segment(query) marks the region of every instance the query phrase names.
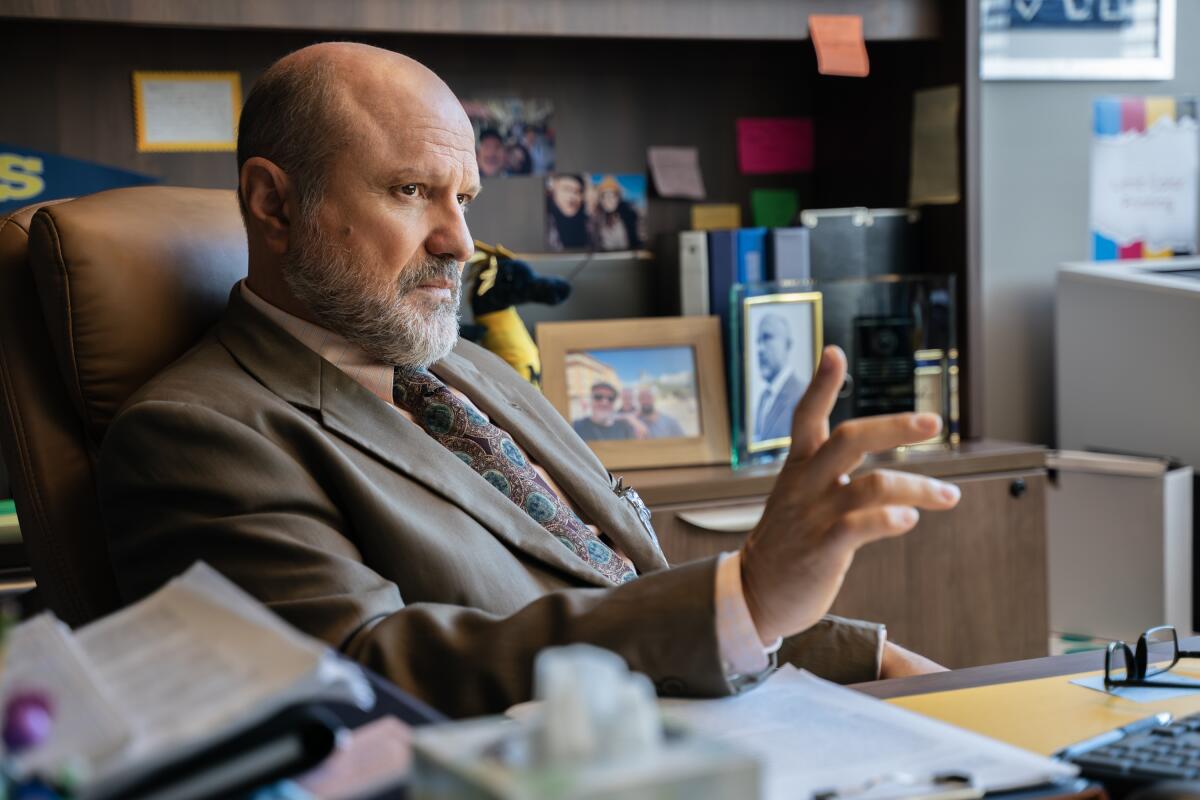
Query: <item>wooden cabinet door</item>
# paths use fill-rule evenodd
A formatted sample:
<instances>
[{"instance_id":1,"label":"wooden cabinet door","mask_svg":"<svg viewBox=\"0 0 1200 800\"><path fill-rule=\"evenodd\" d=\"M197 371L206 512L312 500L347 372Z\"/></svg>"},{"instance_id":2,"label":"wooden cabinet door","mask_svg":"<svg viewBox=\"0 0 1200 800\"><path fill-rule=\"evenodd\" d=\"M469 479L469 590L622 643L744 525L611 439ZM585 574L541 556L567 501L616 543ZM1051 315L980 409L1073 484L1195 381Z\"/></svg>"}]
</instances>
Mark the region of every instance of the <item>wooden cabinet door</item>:
<instances>
[{"instance_id":1,"label":"wooden cabinet door","mask_svg":"<svg viewBox=\"0 0 1200 800\"><path fill-rule=\"evenodd\" d=\"M885 623L891 639L952 668L957 668L1047 655L1048 627L1045 527L1045 471L1030 470L951 478L964 492L958 507L950 512L925 514L915 529L903 537L876 542L859 551L831 613ZM663 549L671 563L680 563L739 548L747 533L700 529L680 518L680 513L762 505L762 498L747 498L732 502L668 506L654 509L654 521Z\"/></svg>"}]
</instances>

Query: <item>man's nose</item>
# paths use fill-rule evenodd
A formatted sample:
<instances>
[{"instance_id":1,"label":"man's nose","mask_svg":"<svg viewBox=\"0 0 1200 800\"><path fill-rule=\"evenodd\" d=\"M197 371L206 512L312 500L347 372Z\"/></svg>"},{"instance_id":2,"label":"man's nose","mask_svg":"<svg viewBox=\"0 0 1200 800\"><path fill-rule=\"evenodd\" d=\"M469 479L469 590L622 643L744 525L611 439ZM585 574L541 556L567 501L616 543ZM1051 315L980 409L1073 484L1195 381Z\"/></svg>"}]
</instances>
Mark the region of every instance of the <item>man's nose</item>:
<instances>
[{"instance_id":1,"label":"man's nose","mask_svg":"<svg viewBox=\"0 0 1200 800\"><path fill-rule=\"evenodd\" d=\"M448 208L440 209L432 230L426 240L426 249L429 255L450 257L459 262L465 262L474 252L474 243L465 219L463 211L455 202Z\"/></svg>"}]
</instances>

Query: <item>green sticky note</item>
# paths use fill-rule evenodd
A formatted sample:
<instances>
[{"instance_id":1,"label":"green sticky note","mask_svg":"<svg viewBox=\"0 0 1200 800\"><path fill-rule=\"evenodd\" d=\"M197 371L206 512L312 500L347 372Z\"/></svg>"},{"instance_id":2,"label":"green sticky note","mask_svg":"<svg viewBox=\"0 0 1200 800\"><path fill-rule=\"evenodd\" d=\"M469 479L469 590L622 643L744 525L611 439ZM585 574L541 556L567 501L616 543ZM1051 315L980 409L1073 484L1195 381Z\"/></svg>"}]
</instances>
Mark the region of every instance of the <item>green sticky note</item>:
<instances>
[{"instance_id":1,"label":"green sticky note","mask_svg":"<svg viewBox=\"0 0 1200 800\"><path fill-rule=\"evenodd\" d=\"M7 500L0 500L0 515L8 515L15 514L15 500L5 499Z\"/></svg>"},{"instance_id":2,"label":"green sticky note","mask_svg":"<svg viewBox=\"0 0 1200 800\"><path fill-rule=\"evenodd\" d=\"M799 208L798 192L793 189L753 189L751 193L751 203L754 227L783 227L793 225Z\"/></svg>"}]
</instances>

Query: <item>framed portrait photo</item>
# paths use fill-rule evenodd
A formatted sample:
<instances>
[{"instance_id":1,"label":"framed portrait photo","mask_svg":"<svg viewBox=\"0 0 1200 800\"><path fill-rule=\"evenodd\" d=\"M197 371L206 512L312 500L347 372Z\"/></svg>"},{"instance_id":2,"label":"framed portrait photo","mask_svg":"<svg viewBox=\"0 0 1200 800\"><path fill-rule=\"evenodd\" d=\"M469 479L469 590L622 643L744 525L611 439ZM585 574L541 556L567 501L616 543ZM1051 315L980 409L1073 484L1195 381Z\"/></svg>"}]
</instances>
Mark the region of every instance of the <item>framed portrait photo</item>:
<instances>
[{"instance_id":1,"label":"framed portrait photo","mask_svg":"<svg viewBox=\"0 0 1200 800\"><path fill-rule=\"evenodd\" d=\"M796 406L807 389L819 361L823 343L822 295L819 291L799 290L780 290L764 294L747 294L744 287L738 287L735 309L735 333L732 360L734 395L735 464L772 459L790 446L792 417Z\"/></svg>"},{"instance_id":2,"label":"framed portrait photo","mask_svg":"<svg viewBox=\"0 0 1200 800\"><path fill-rule=\"evenodd\" d=\"M730 442L719 324L717 317L682 317L539 323L536 332L542 363L542 385L544 394L609 469L621 469L729 463Z\"/></svg>"},{"instance_id":3,"label":"framed portrait photo","mask_svg":"<svg viewBox=\"0 0 1200 800\"><path fill-rule=\"evenodd\" d=\"M1171 80L1175 75L1176 24L1176 0L977 0L980 4L980 77L984 80Z\"/></svg>"}]
</instances>

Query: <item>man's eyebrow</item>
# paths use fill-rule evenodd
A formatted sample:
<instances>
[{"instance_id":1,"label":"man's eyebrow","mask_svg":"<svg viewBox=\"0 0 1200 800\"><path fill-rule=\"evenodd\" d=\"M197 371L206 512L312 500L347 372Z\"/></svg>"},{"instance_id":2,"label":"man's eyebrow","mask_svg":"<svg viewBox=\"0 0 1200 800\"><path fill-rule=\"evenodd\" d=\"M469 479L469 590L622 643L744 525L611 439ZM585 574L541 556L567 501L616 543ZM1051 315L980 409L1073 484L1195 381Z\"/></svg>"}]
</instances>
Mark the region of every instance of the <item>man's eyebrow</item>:
<instances>
[{"instance_id":1,"label":"man's eyebrow","mask_svg":"<svg viewBox=\"0 0 1200 800\"><path fill-rule=\"evenodd\" d=\"M477 198L482 192L482 183L475 183L469 186L468 186L464 193L469 195L473 198Z\"/></svg>"}]
</instances>

